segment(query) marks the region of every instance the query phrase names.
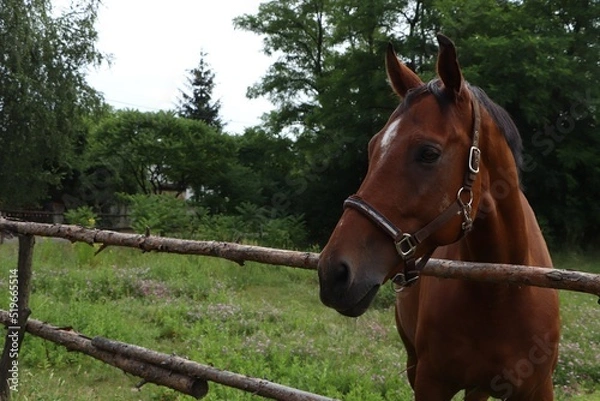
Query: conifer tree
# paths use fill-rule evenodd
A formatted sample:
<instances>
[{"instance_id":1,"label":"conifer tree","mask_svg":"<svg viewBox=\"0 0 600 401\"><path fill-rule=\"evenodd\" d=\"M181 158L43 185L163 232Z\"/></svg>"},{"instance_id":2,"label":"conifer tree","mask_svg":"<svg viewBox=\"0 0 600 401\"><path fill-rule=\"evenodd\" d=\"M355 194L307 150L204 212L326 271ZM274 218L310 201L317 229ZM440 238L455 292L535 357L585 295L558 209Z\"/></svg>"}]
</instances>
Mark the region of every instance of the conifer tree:
<instances>
[{"instance_id":1,"label":"conifer tree","mask_svg":"<svg viewBox=\"0 0 600 401\"><path fill-rule=\"evenodd\" d=\"M219 115L221 105L219 100L213 102L212 93L215 85L214 81L215 75L206 61L207 54L201 51L199 64L196 68L189 70L189 75L187 79L187 90L180 90L181 95L177 112L180 117L202 121L220 131L223 125Z\"/></svg>"}]
</instances>

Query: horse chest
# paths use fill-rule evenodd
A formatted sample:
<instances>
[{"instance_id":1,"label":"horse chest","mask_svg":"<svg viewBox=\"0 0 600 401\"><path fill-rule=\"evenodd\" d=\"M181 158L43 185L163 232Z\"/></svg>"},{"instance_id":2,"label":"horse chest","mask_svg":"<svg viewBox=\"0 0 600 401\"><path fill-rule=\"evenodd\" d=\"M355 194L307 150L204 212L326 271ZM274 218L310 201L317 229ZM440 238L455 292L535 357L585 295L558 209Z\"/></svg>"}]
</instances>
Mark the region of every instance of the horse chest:
<instances>
[{"instance_id":1,"label":"horse chest","mask_svg":"<svg viewBox=\"0 0 600 401\"><path fill-rule=\"evenodd\" d=\"M527 355L528 347L521 349L518 344L527 344L531 341L522 341L536 335L528 325L512 326L511 321L523 321L528 310L526 306L528 295L527 290L514 287L501 292L485 286L478 291L464 291L464 282L423 277L419 286L399 296L397 304L397 320L399 331L403 332L408 341L407 348L413 348L419 363L426 363L436 370L454 375L456 380L462 382L475 382L489 380L489 376L515 364L515 360ZM497 298L490 296L495 293Z\"/></svg>"}]
</instances>

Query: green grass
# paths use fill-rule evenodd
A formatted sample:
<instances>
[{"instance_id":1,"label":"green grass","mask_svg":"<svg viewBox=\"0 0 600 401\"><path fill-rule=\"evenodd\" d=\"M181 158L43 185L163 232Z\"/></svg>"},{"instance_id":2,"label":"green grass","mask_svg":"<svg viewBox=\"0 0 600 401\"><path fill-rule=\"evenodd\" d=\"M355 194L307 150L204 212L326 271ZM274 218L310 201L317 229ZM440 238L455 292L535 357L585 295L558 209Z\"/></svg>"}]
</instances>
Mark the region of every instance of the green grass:
<instances>
[{"instance_id":1,"label":"green grass","mask_svg":"<svg viewBox=\"0 0 600 401\"><path fill-rule=\"evenodd\" d=\"M92 248L86 245L38 238L34 258L33 291L31 301L32 317L59 326L70 326L88 336L99 335L190 358L199 362L345 400L404 400L413 398L404 373L405 354L395 328L390 289L385 287L374 308L358 319L345 318L319 303L316 272L248 263L244 268L220 259L138 252L130 249L108 248L94 258ZM31 336L26 336L21 352L20 386L14 400L179 400L190 399L171 390L149 384L135 391L138 379L84 355L68 352L62 347ZM560 362L555 377L558 400L600 401L600 309L594 297L584 294L561 292L563 333ZM8 304L8 288L3 301L1 288L7 288L8 270L16 267L17 249L16 242L0 246L0 305ZM592 258L570 255L558 255L556 266L600 272L600 265ZM257 398L247 393L211 383L207 400L248 400Z\"/></svg>"}]
</instances>

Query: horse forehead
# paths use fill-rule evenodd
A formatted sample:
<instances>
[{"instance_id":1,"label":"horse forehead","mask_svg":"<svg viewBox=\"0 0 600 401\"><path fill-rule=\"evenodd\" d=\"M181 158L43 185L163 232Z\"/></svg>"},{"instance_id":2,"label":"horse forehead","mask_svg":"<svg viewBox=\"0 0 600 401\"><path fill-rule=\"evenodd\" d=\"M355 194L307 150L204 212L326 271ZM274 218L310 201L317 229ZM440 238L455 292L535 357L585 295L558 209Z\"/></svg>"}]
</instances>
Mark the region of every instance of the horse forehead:
<instances>
[{"instance_id":1,"label":"horse forehead","mask_svg":"<svg viewBox=\"0 0 600 401\"><path fill-rule=\"evenodd\" d=\"M407 137L411 137L415 134L422 134L432 130L428 121L427 118L408 111L397 115L385 126L378 136L378 158L380 162L386 159L386 156L389 156L393 148L397 149L394 144L399 136Z\"/></svg>"},{"instance_id":2,"label":"horse forehead","mask_svg":"<svg viewBox=\"0 0 600 401\"><path fill-rule=\"evenodd\" d=\"M390 148L394 140L398 134L398 127L402 119L402 115L400 115L387 125L388 126L384 129L379 145L382 157L386 155Z\"/></svg>"},{"instance_id":3,"label":"horse forehead","mask_svg":"<svg viewBox=\"0 0 600 401\"><path fill-rule=\"evenodd\" d=\"M391 119L383 130L379 144L383 155L387 152L398 135L400 130L409 132L412 131L435 131L435 127L439 126L442 123L448 123L448 121L439 120L449 117L443 113L439 113L439 105L434 96L422 96L414 100L415 104L402 110L402 106L394 112Z\"/></svg>"}]
</instances>

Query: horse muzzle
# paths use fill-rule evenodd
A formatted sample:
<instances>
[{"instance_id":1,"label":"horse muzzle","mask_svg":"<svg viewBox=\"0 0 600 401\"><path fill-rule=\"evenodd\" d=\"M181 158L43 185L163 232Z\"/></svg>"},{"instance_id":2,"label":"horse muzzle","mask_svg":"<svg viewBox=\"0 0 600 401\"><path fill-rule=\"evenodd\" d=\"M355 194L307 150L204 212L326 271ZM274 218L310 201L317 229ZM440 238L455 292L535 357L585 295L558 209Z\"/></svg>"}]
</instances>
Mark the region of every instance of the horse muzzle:
<instances>
[{"instance_id":1,"label":"horse muzzle","mask_svg":"<svg viewBox=\"0 0 600 401\"><path fill-rule=\"evenodd\" d=\"M318 267L320 292L320 298L323 304L334 309L342 315L350 317L357 317L366 312L377 293L381 285L383 278L370 277L359 280L355 280L349 265L340 261L334 263L331 259L327 261L321 260Z\"/></svg>"}]
</instances>

